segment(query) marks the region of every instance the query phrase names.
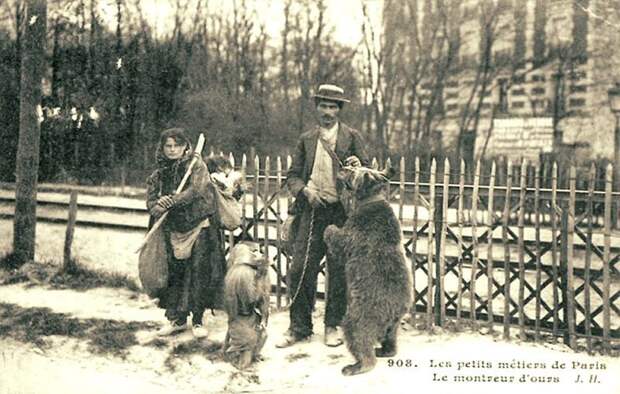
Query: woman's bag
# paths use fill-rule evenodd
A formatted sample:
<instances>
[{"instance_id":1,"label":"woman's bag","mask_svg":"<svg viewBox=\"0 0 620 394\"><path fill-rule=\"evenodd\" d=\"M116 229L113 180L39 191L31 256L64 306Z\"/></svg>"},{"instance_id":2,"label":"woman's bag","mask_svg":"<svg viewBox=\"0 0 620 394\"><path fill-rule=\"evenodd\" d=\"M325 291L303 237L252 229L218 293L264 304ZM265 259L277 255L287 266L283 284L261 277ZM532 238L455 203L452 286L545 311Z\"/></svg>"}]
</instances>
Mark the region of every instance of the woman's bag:
<instances>
[{"instance_id":1,"label":"woman's bag","mask_svg":"<svg viewBox=\"0 0 620 394\"><path fill-rule=\"evenodd\" d=\"M146 294L156 299L168 285L168 261L165 236L162 227L157 227L148 241L140 251L139 260L139 278Z\"/></svg>"},{"instance_id":2,"label":"woman's bag","mask_svg":"<svg viewBox=\"0 0 620 394\"><path fill-rule=\"evenodd\" d=\"M281 236L281 240L284 242L288 242L292 241L295 237L297 228L296 215L292 214L289 214L283 223L282 227Z\"/></svg>"},{"instance_id":3,"label":"woman's bag","mask_svg":"<svg viewBox=\"0 0 620 394\"><path fill-rule=\"evenodd\" d=\"M293 247L298 234L301 217L301 209L299 206L300 202L296 199L293 203L289 208L287 212L287 216L282 225L281 230L281 235L282 247L286 254L293 254Z\"/></svg>"},{"instance_id":4,"label":"woman's bag","mask_svg":"<svg viewBox=\"0 0 620 394\"><path fill-rule=\"evenodd\" d=\"M241 207L241 203L234 198L232 194L221 190L220 188L214 185L216 206L216 215L221 227L231 231L241 227L241 218L242 212Z\"/></svg>"}]
</instances>

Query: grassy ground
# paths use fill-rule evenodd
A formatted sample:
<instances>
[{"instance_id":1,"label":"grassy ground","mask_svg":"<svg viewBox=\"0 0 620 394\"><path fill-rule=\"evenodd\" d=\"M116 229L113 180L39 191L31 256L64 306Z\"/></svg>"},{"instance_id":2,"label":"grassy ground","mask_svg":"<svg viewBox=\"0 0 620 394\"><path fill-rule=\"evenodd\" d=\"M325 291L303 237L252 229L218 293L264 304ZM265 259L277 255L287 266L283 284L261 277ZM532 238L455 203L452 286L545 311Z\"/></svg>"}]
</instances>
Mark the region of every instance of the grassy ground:
<instances>
[{"instance_id":1,"label":"grassy ground","mask_svg":"<svg viewBox=\"0 0 620 394\"><path fill-rule=\"evenodd\" d=\"M106 319L78 319L63 313L57 313L48 308L24 308L14 304L0 303L0 339L9 338L23 343L32 344L40 348L48 348L52 345L51 336L60 336L87 341L90 352L97 354L110 354L124 358L127 354L127 348L138 344L135 334L138 330L153 329L157 327L156 323L142 322L125 322Z\"/></svg>"},{"instance_id":2,"label":"grassy ground","mask_svg":"<svg viewBox=\"0 0 620 394\"><path fill-rule=\"evenodd\" d=\"M29 280L35 283L44 283L59 289L66 288L78 290L85 290L102 287L115 288L125 288L135 292L140 292L140 287L135 280L122 273L116 272L109 272L101 270L93 269L84 266L77 260L72 260L67 269L63 270L60 263L51 261L43 262L30 262L25 264L18 268L18 265L14 255L11 253L0 257L0 284L15 283L22 281Z\"/></svg>"}]
</instances>

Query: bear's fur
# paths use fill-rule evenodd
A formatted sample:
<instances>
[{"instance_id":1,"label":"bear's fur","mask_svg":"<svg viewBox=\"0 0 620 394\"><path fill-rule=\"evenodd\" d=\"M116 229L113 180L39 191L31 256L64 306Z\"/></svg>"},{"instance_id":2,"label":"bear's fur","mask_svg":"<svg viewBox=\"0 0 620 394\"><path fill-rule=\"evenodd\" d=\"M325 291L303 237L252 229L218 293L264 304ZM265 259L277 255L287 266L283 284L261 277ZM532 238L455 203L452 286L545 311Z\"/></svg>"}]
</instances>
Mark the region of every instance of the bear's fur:
<instances>
[{"instance_id":1,"label":"bear's fur","mask_svg":"<svg viewBox=\"0 0 620 394\"><path fill-rule=\"evenodd\" d=\"M228 328L223 349L227 359L240 369L245 369L254 361L260 359L260 352L267 338L266 326L269 314L269 299L271 287L268 275L269 265L260 252L256 243L248 242L240 242L232 248L228 262L228 267L224 282L224 306L228 316Z\"/></svg>"},{"instance_id":2,"label":"bear's fur","mask_svg":"<svg viewBox=\"0 0 620 394\"><path fill-rule=\"evenodd\" d=\"M343 375L352 375L366 372L372 369L376 363L376 357L393 357L396 353L398 327L402 317L410 309L412 300L412 280L410 267L406 259L402 245L400 224L385 198L383 190L393 172L390 168L381 172L376 170L360 167L347 169L341 177L347 187L352 190L356 201L356 207L342 228L331 225L325 231L324 238L329 250L345 267L347 290L347 309L342 325L347 346L357 363L342 368ZM374 346L378 341L382 347L375 350Z\"/></svg>"}]
</instances>

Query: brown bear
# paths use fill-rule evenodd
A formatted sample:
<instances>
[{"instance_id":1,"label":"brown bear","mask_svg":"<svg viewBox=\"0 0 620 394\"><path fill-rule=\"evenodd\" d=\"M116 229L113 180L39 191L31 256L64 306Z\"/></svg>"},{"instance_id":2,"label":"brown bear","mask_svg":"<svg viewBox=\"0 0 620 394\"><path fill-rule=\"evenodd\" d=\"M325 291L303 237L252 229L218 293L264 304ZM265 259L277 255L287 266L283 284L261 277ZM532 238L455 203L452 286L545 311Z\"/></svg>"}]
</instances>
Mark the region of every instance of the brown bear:
<instances>
[{"instance_id":1,"label":"brown bear","mask_svg":"<svg viewBox=\"0 0 620 394\"><path fill-rule=\"evenodd\" d=\"M345 366L342 370L342 375L353 375L366 372L375 367L377 357L391 357L396 354L397 334L402 316L410 309L412 301L412 279L410 266L407 262L402 244L400 224L385 197L384 189L393 173L391 168L381 171L362 167L352 168L346 167L339 176L346 186L352 191L355 199L355 208L341 229L331 224L325 231L324 238L330 253L341 258L335 260L345 264L347 295L347 309L342 325L347 347L356 360L355 364ZM378 341L381 346L375 350L374 346Z\"/></svg>"},{"instance_id":2,"label":"brown bear","mask_svg":"<svg viewBox=\"0 0 620 394\"><path fill-rule=\"evenodd\" d=\"M260 352L267 338L266 326L268 321L269 310L270 282L268 274L269 268L268 262L259 251L258 244L244 241L237 244L232 248L228 261L228 267L224 282L224 306L228 316L228 329L223 348L226 358L239 369L245 369L254 361L260 359Z\"/></svg>"}]
</instances>

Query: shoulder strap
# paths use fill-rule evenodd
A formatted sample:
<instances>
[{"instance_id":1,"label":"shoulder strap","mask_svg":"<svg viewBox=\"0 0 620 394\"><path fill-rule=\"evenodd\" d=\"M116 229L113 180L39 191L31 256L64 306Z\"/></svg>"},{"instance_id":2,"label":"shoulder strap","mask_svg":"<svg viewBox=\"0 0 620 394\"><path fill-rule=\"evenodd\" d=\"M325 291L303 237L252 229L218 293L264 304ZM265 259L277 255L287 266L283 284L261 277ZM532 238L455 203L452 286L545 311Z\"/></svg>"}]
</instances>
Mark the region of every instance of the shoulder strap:
<instances>
[{"instance_id":1,"label":"shoulder strap","mask_svg":"<svg viewBox=\"0 0 620 394\"><path fill-rule=\"evenodd\" d=\"M326 141L319 136L318 139L324 148L333 160L335 160L337 164L338 162L339 167L344 167L343 163L342 162L337 156L335 152L329 146Z\"/></svg>"}]
</instances>

